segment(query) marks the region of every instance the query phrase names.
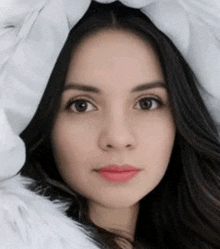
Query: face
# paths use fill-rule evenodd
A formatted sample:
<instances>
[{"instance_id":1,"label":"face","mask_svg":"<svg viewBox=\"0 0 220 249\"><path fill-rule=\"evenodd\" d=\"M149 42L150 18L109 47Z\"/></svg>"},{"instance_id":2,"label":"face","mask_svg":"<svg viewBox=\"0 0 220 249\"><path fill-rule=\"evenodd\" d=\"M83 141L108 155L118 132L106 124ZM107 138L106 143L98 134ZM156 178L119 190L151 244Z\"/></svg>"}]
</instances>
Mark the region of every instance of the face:
<instances>
[{"instance_id":1,"label":"face","mask_svg":"<svg viewBox=\"0 0 220 249\"><path fill-rule=\"evenodd\" d=\"M137 203L158 185L165 173L170 159L175 138L175 127L171 111L166 85L157 55L151 45L134 34L128 32L116 30L105 30L86 38L77 48L72 56L66 81L65 89L62 95L61 105L52 132L52 146L58 169L62 177L69 187L88 199L89 203L97 203L105 207L125 208ZM99 169L109 165L130 165L139 169L138 173L132 178L124 182L113 182L106 179L101 176Z\"/></svg>"}]
</instances>

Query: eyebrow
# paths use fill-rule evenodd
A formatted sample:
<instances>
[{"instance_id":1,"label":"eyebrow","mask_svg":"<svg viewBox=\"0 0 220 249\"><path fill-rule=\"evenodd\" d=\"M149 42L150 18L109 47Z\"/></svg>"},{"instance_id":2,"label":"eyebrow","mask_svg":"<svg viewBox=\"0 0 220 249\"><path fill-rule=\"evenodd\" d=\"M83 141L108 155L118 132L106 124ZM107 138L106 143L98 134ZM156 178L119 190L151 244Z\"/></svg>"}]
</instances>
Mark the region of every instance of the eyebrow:
<instances>
[{"instance_id":1,"label":"eyebrow","mask_svg":"<svg viewBox=\"0 0 220 249\"><path fill-rule=\"evenodd\" d=\"M64 90L62 91L73 90L77 90L89 92L100 94L101 92L102 91L98 88L90 85L86 85L78 83L68 83L68 84L64 86ZM131 90L132 94L134 92L138 92L154 88L163 88L167 89L167 86L165 82L161 81L155 81L157 82L152 82L141 84L135 87Z\"/></svg>"}]
</instances>

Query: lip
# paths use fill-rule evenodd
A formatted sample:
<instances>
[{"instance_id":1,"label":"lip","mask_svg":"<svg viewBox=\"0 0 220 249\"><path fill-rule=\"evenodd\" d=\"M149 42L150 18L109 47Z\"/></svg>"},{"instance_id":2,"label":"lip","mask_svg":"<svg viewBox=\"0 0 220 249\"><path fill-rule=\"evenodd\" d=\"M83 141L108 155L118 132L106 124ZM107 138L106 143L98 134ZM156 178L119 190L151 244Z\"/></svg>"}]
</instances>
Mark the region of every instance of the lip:
<instances>
[{"instance_id":1,"label":"lip","mask_svg":"<svg viewBox=\"0 0 220 249\"><path fill-rule=\"evenodd\" d=\"M101 177L110 182L120 183L129 181L131 179L141 170L137 168L132 166L125 165L121 166L117 165L110 165L105 167L99 168L101 169L97 172L99 173Z\"/></svg>"},{"instance_id":2,"label":"lip","mask_svg":"<svg viewBox=\"0 0 220 249\"><path fill-rule=\"evenodd\" d=\"M123 166L115 165L109 165L101 168L100 169L99 171L102 171L100 172L105 171L118 172L133 171L141 170L133 166L127 165L121 165Z\"/></svg>"}]
</instances>

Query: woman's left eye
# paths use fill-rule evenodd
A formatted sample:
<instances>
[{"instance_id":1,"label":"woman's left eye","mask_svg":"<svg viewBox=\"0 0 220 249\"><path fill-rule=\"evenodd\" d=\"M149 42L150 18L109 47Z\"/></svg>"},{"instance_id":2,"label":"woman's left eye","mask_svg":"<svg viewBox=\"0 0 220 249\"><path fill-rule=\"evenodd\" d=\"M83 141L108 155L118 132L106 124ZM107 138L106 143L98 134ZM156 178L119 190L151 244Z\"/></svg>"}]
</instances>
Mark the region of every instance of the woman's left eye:
<instances>
[{"instance_id":1,"label":"woman's left eye","mask_svg":"<svg viewBox=\"0 0 220 249\"><path fill-rule=\"evenodd\" d=\"M161 106L162 104L162 102L158 99L151 97L145 97L141 99L140 99L136 105L135 104L135 108L138 104L142 110L153 110Z\"/></svg>"}]
</instances>

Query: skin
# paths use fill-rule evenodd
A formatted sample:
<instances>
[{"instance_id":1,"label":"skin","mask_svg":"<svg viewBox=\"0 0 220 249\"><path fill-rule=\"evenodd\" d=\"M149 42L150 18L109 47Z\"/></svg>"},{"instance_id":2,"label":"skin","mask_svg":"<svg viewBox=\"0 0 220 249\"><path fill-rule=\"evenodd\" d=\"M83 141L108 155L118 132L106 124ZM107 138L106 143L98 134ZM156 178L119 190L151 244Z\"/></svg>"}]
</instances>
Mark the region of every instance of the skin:
<instances>
[{"instance_id":1,"label":"skin","mask_svg":"<svg viewBox=\"0 0 220 249\"><path fill-rule=\"evenodd\" d=\"M134 236L139 207L139 201L156 187L165 174L173 148L176 131L169 103L168 93L165 87L156 87L135 92L130 91L141 84L156 82L165 82L161 67L156 53L150 44L134 34L127 31L111 30L101 31L84 39L74 51L66 80L66 89L62 95L61 106L56 118L52 133L52 143L55 159L60 173L65 182L74 190L87 198L90 218L96 224L111 231L115 229L120 229L122 234L133 240ZM113 165L131 165L141 169L135 177L124 183L115 183L109 182L102 178L96 170L104 166ZM95 93L74 89L73 84L96 86L102 93ZM73 98L84 99L89 102L82 102L83 108L77 109ZM143 109L140 104L140 100L147 97L149 109ZM150 97L157 99L151 101ZM161 101L161 105L156 100ZM68 100L70 102L67 108Z\"/></svg>"}]
</instances>

